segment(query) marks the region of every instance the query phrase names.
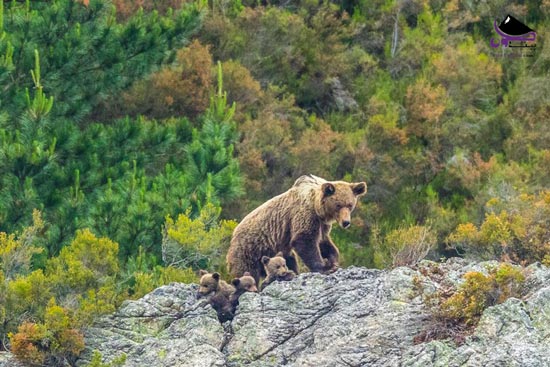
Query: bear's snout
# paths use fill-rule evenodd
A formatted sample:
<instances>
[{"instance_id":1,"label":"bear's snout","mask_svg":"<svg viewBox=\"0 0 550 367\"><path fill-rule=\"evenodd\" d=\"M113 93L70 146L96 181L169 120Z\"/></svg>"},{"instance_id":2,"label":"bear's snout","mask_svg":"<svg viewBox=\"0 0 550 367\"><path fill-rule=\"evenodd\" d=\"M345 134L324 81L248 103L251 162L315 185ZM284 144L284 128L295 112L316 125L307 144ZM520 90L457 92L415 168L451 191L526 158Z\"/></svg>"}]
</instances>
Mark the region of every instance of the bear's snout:
<instances>
[{"instance_id":1,"label":"bear's snout","mask_svg":"<svg viewBox=\"0 0 550 367\"><path fill-rule=\"evenodd\" d=\"M338 220L337 220L339 224L343 229L348 228L351 224L351 211L349 208L345 207L340 210L338 214Z\"/></svg>"}]
</instances>

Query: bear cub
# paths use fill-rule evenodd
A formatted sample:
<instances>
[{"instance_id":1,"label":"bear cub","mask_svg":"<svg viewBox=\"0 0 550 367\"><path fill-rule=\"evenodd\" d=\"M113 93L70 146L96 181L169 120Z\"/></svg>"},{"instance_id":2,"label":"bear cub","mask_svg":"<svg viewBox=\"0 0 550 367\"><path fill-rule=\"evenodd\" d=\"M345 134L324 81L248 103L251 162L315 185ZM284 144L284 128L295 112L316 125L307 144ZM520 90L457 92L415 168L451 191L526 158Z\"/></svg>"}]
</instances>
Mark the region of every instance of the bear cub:
<instances>
[{"instance_id":1,"label":"bear cub","mask_svg":"<svg viewBox=\"0 0 550 367\"><path fill-rule=\"evenodd\" d=\"M209 273L203 270L200 270L201 280L200 278L199 289L197 295L197 299L205 298L217 313L218 318L221 323L233 319L234 311L230 299L232 294L235 292L235 288L231 285L222 280L219 273Z\"/></svg>"},{"instance_id":2,"label":"bear cub","mask_svg":"<svg viewBox=\"0 0 550 367\"><path fill-rule=\"evenodd\" d=\"M231 285L222 280L219 273L208 273L207 271L201 270L199 274L201 275L199 290L197 294L197 299L205 298L216 312L220 323L233 319L238 303L238 299L243 293L248 291L253 292L257 292L256 284L254 278L246 273L241 277L233 280Z\"/></svg>"},{"instance_id":3,"label":"bear cub","mask_svg":"<svg viewBox=\"0 0 550 367\"><path fill-rule=\"evenodd\" d=\"M255 280L250 274L249 272L245 272L242 277L233 279L232 284L235 288L235 290L230 297L230 301L233 309L233 313L235 312L237 307L239 303L238 301L241 295L247 292L258 292Z\"/></svg>"},{"instance_id":4,"label":"bear cub","mask_svg":"<svg viewBox=\"0 0 550 367\"><path fill-rule=\"evenodd\" d=\"M285 259L282 252L278 252L275 256L271 258L267 256L263 256L261 260L267 275L262 284L260 290L263 290L266 286L275 281L290 281L296 277L296 273L293 271L288 269Z\"/></svg>"}]
</instances>

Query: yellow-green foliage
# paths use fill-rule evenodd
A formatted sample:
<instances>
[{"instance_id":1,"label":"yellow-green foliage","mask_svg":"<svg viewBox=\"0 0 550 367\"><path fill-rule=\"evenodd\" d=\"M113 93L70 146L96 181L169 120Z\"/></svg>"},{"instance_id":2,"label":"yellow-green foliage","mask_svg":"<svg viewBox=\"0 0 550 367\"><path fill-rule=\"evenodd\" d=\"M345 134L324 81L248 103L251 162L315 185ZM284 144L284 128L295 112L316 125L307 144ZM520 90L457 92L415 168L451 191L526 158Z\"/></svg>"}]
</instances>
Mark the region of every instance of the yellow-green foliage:
<instances>
[{"instance_id":1,"label":"yellow-green foliage","mask_svg":"<svg viewBox=\"0 0 550 367\"><path fill-rule=\"evenodd\" d=\"M184 214L180 214L175 222L169 215L166 219L162 248L163 254L163 260L166 265L181 268L193 267L194 268L205 268L212 267L218 269L222 268L226 262L223 256L227 251L232 233L237 224L236 222L225 220L218 221L221 209L209 203L201 209L199 216L195 220L189 217L189 211Z\"/></svg>"},{"instance_id":2,"label":"yellow-green foliage","mask_svg":"<svg viewBox=\"0 0 550 367\"><path fill-rule=\"evenodd\" d=\"M87 229L81 231L77 231L76 237L69 246L63 248L59 256L48 261L47 272L54 285L61 288L68 287L72 292L84 291L88 289L97 287L103 283L110 277L115 276L119 269L117 256L118 254L118 244L106 238L98 238Z\"/></svg>"},{"instance_id":3,"label":"yellow-green foliage","mask_svg":"<svg viewBox=\"0 0 550 367\"><path fill-rule=\"evenodd\" d=\"M26 315L31 315L35 316L43 313L48 301L52 296L52 292L50 282L44 274L42 270L37 270L26 276L21 276L7 284L7 307L9 319L6 321L11 322L19 323L18 317Z\"/></svg>"},{"instance_id":4,"label":"yellow-green foliage","mask_svg":"<svg viewBox=\"0 0 550 367\"><path fill-rule=\"evenodd\" d=\"M428 253L436 244L436 237L431 228L424 226L414 225L416 226L404 227L389 232L383 240L380 240L378 236L374 236L377 240L373 241L375 248L375 255L374 253L375 264L380 267L392 266L393 267L409 265L413 265L424 258Z\"/></svg>"},{"instance_id":5,"label":"yellow-green foliage","mask_svg":"<svg viewBox=\"0 0 550 367\"><path fill-rule=\"evenodd\" d=\"M100 352L96 350L94 350L92 358L90 362L84 367L116 367L123 366L126 360L126 354L122 354L121 356L115 358L109 362L107 363L102 363L102 356Z\"/></svg>"},{"instance_id":6,"label":"yellow-green foliage","mask_svg":"<svg viewBox=\"0 0 550 367\"><path fill-rule=\"evenodd\" d=\"M195 282L197 278L192 269L156 266L143 253L136 259L138 267L130 271L127 279L119 274L118 244L105 237L97 237L88 229L78 231L70 245L63 248L58 256L50 258L46 263L44 270L39 269L27 274L22 272L30 263L31 254L38 252L29 243L34 226L23 231L24 236L3 235L3 239L5 259L22 259L17 267L10 267L17 270L15 279L7 279L0 269L0 331L3 336L10 335L11 349L19 360L31 365L39 365L73 359L83 348L83 340L79 329L91 323L97 316L113 312L119 304L131 294L134 298L140 297L157 287L172 282ZM175 238L185 241L185 233L191 236L188 240L199 242L203 235L211 247L198 247L207 257L215 253L214 241L228 240L234 227L230 222L216 222L220 210L207 205L197 220L186 220L182 215L171 230ZM26 256L11 256L17 252Z\"/></svg>"},{"instance_id":7,"label":"yellow-green foliage","mask_svg":"<svg viewBox=\"0 0 550 367\"><path fill-rule=\"evenodd\" d=\"M6 311L5 307L6 297L6 288L4 276L3 272L0 269L0 325L4 325L6 318Z\"/></svg>"},{"instance_id":8,"label":"yellow-green foliage","mask_svg":"<svg viewBox=\"0 0 550 367\"><path fill-rule=\"evenodd\" d=\"M40 253L42 249L34 246L35 240L40 232L44 227L44 222L42 221L41 214L38 210L33 210L33 224L25 229L17 236L14 234L7 234L0 231L0 268L3 272L5 278L9 279L13 278L18 274L24 274L28 272L30 268L31 259L34 254Z\"/></svg>"},{"instance_id":9,"label":"yellow-green foliage","mask_svg":"<svg viewBox=\"0 0 550 367\"><path fill-rule=\"evenodd\" d=\"M132 298L137 299L150 292L159 286L168 284L172 282L189 283L198 281L196 273L191 268L181 269L170 266L166 267L156 266L153 272L143 273L145 272L137 272L134 274L135 282L133 289Z\"/></svg>"},{"instance_id":10,"label":"yellow-green foliage","mask_svg":"<svg viewBox=\"0 0 550 367\"><path fill-rule=\"evenodd\" d=\"M78 295L77 299L79 305L76 311L76 321L78 326L88 325L98 316L114 312L119 301L121 299L121 295L117 293L115 285L111 282L109 284L98 289L91 289L82 295Z\"/></svg>"},{"instance_id":11,"label":"yellow-green foliage","mask_svg":"<svg viewBox=\"0 0 550 367\"><path fill-rule=\"evenodd\" d=\"M521 287L525 280L525 276L521 270L508 264L501 264L499 267L491 269L487 275L476 271L469 272L464 275L464 282L453 295L441 303L440 308L440 317L469 325L475 325L486 308L503 302L510 297L521 297Z\"/></svg>"},{"instance_id":12,"label":"yellow-green foliage","mask_svg":"<svg viewBox=\"0 0 550 367\"><path fill-rule=\"evenodd\" d=\"M486 207L488 211L483 222L477 227L471 223L460 224L448 237L447 241L451 246L462 249L468 254L479 258L508 259L528 263L539 261L550 265L550 229L547 223L547 219L550 215L550 191L545 191L535 195L529 195L523 194L507 202L503 202L495 198L488 201Z\"/></svg>"},{"instance_id":13,"label":"yellow-green foliage","mask_svg":"<svg viewBox=\"0 0 550 367\"><path fill-rule=\"evenodd\" d=\"M2 316L2 334L12 331L19 325L18 332L11 335L12 350L19 359L30 364L41 364L47 359L76 356L83 347L82 337L76 328L90 323L96 316L113 311L125 293L117 287L116 278L119 269L118 258L118 245L106 238L97 238L88 230L78 231L74 241L62 250L59 256L49 259L45 270L39 269L27 274L20 273L24 267L18 266L17 276L13 279L5 279L1 276L1 287L5 289L0 298L0 316ZM26 229L17 240L12 235L3 237L9 239L10 248L20 249L19 243L27 245L26 253L34 253L38 252L25 243L36 226L36 220L34 226ZM21 257L30 263L30 255ZM59 305L53 301L54 297L61 302Z\"/></svg>"},{"instance_id":14,"label":"yellow-green foliage","mask_svg":"<svg viewBox=\"0 0 550 367\"><path fill-rule=\"evenodd\" d=\"M56 305L55 300L51 299L45 311L44 323L37 323L25 322L19 326L17 334L9 334L12 353L21 361L31 365L41 365L46 362L53 363L57 362L62 363L68 358L72 358L78 355L84 348L84 340L82 334L76 329L72 328L74 321L69 315L66 309Z\"/></svg>"}]
</instances>

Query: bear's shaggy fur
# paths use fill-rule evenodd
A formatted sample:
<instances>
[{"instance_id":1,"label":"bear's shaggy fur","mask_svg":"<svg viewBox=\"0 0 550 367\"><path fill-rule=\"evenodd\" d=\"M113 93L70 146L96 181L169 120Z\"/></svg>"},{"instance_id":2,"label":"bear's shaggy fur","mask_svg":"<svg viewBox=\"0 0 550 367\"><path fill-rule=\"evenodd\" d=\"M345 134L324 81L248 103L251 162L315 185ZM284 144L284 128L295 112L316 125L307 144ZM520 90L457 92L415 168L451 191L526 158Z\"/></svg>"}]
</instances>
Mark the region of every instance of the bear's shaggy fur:
<instances>
[{"instance_id":1,"label":"bear's shaggy fur","mask_svg":"<svg viewBox=\"0 0 550 367\"><path fill-rule=\"evenodd\" d=\"M328 181L312 175L300 176L288 191L271 199L247 215L235 229L227 256L227 261L230 272L235 276L239 276L248 270L258 283L260 278L266 275L261 259L265 256L272 257L280 251L285 259L289 268L298 273L296 260L292 254L293 249L312 272L333 272L339 265L339 251L330 238L332 223L337 222L346 229L351 223L350 215L357 203L358 198L366 193L366 186L365 182L351 183L340 181Z\"/></svg>"},{"instance_id":2,"label":"bear's shaggy fur","mask_svg":"<svg viewBox=\"0 0 550 367\"><path fill-rule=\"evenodd\" d=\"M275 281L290 281L296 277L296 273L293 271L288 269L285 258L283 256L282 252L278 252L275 257L270 258L266 256L262 256L262 262L264 266L266 277L262 283L260 290L263 290L266 286Z\"/></svg>"}]
</instances>

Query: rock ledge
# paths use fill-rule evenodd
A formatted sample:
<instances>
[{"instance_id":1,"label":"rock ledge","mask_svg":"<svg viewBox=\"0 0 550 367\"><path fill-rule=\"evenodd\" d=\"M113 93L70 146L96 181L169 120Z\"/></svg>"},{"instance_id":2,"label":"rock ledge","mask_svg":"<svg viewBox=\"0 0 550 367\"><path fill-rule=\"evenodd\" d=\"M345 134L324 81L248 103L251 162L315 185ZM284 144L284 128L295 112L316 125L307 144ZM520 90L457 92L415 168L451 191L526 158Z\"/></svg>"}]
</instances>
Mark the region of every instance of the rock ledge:
<instances>
[{"instance_id":1,"label":"rock ledge","mask_svg":"<svg viewBox=\"0 0 550 367\"><path fill-rule=\"evenodd\" d=\"M388 271L351 267L327 276L313 273L300 274L294 281L273 283L260 294L248 293L242 296L237 315L232 322L221 325L211 307L195 299L197 285L171 284L157 289L139 300L125 302L116 313L102 319L85 332L87 347L77 365L86 366L94 350L98 350L107 362L124 353L127 357L125 366L190 366L299 366L303 367L374 366L550 366L550 269L536 264L527 268L529 293L524 300L512 299L486 310L474 334L460 347L446 340L415 344L412 340L429 324L429 313L413 283L420 281L425 292L436 290L440 284L422 275L419 271L404 267ZM483 271L495 263L468 263L463 260L452 259L438 266L444 269L445 281L459 283L464 273L474 270ZM0 354L0 367L14 366L8 355ZM431 266L428 261L420 266Z\"/></svg>"}]
</instances>

